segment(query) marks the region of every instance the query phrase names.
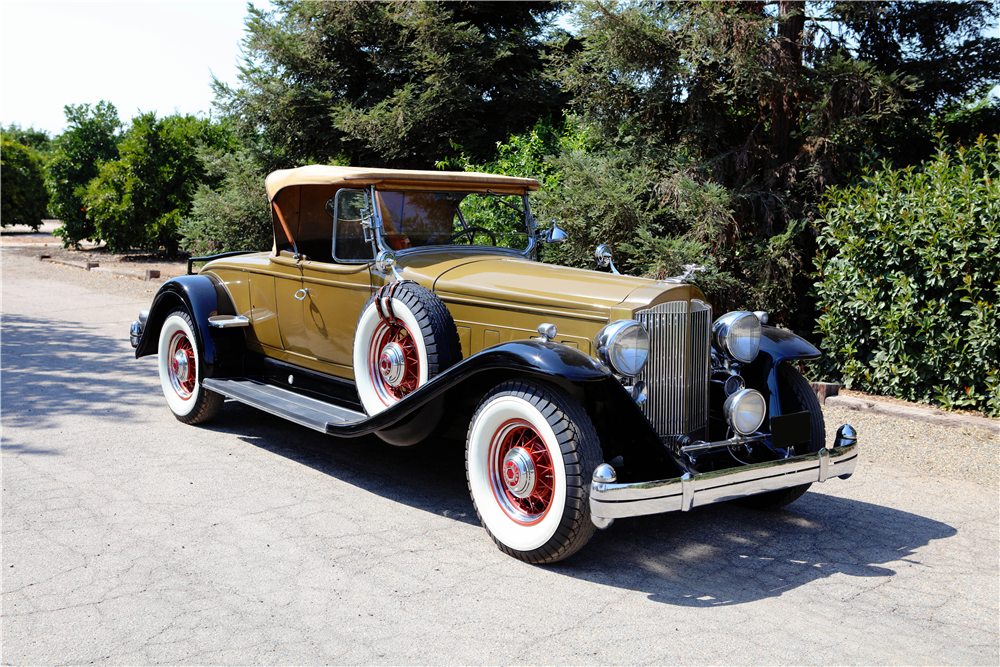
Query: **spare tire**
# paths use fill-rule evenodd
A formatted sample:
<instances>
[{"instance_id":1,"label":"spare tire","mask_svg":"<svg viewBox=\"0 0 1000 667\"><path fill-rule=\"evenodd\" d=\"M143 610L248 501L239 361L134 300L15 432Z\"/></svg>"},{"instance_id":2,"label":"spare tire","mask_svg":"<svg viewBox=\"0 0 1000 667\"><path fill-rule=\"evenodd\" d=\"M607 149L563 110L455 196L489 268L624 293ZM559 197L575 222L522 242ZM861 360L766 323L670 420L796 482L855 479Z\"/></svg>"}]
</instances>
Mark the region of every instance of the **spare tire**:
<instances>
[{"instance_id":1,"label":"spare tire","mask_svg":"<svg viewBox=\"0 0 1000 667\"><path fill-rule=\"evenodd\" d=\"M456 326L445 304L431 291L410 281L402 281L385 286L364 305L356 327L353 351L353 363L356 387L363 406L369 416L378 414L462 359L462 352Z\"/></svg>"}]
</instances>

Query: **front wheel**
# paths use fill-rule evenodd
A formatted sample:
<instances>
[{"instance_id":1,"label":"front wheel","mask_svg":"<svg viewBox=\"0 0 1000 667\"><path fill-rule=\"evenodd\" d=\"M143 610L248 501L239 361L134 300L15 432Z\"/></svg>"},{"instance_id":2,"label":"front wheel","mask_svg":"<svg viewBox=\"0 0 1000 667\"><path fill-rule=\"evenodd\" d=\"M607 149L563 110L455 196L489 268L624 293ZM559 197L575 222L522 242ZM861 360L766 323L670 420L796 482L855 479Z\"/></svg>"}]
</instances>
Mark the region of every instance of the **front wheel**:
<instances>
[{"instance_id":1,"label":"front wheel","mask_svg":"<svg viewBox=\"0 0 1000 667\"><path fill-rule=\"evenodd\" d=\"M201 360L191 318L185 309L179 307L168 314L160 331L158 346L158 362L161 387L170 409L179 421L189 424L206 422L218 414L223 405L224 397L202 386L200 368Z\"/></svg>"},{"instance_id":2,"label":"front wheel","mask_svg":"<svg viewBox=\"0 0 1000 667\"><path fill-rule=\"evenodd\" d=\"M590 517L589 488L594 468L602 462L600 445L591 421L579 403L560 388L536 382L510 381L497 386L482 400L470 424L467 443L466 463L468 484L474 505L482 524L499 548L509 555L530 563L550 563L566 558L584 546L594 534L595 527Z\"/></svg>"}]
</instances>

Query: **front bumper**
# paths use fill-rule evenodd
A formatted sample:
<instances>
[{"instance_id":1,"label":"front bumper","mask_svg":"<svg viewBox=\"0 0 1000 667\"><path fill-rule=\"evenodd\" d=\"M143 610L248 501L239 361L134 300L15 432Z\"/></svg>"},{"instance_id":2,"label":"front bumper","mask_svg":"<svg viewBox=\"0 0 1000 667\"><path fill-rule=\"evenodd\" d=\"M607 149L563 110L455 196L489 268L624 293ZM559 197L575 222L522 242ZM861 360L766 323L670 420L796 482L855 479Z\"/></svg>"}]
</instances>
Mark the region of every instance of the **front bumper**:
<instances>
[{"instance_id":1,"label":"front bumper","mask_svg":"<svg viewBox=\"0 0 1000 667\"><path fill-rule=\"evenodd\" d=\"M815 482L822 482L832 477L847 478L854 472L858 456L856 433L848 424L838 430L835 441L817 452L789 458L699 474L685 474L678 478L636 483L615 483L615 473L612 467L604 463L595 471L590 490L590 505L592 520L598 528L607 528L614 519L676 511L688 511L696 507Z\"/></svg>"},{"instance_id":2,"label":"front bumper","mask_svg":"<svg viewBox=\"0 0 1000 667\"><path fill-rule=\"evenodd\" d=\"M139 320L133 321L130 327L130 343L133 348L137 348L138 346L147 321L148 321L149 310L140 311Z\"/></svg>"}]
</instances>

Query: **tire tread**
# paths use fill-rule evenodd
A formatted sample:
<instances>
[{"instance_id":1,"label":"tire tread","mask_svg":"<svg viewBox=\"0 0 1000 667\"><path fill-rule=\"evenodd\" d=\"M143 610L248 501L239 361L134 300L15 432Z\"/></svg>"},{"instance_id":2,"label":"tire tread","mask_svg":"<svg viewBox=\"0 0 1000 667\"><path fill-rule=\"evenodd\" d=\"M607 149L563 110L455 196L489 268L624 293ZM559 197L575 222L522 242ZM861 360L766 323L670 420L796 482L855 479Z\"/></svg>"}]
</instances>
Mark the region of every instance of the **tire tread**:
<instances>
[{"instance_id":1,"label":"tire tread","mask_svg":"<svg viewBox=\"0 0 1000 667\"><path fill-rule=\"evenodd\" d=\"M603 459L597 433L589 417L580 404L563 390L551 385L514 379L497 386L484 397L470 424L470 433L478 415L489 401L501 395L512 395L524 400L538 409L553 430L563 457L567 484L566 511L552 538L545 545L530 551L520 551L504 545L486 526L474 497L473 503L480 521L498 548L508 555L529 563L540 564L552 563L566 558L576 552L588 542L597 529L590 517L589 498L590 473ZM468 450L466 456L467 482L469 478Z\"/></svg>"}]
</instances>

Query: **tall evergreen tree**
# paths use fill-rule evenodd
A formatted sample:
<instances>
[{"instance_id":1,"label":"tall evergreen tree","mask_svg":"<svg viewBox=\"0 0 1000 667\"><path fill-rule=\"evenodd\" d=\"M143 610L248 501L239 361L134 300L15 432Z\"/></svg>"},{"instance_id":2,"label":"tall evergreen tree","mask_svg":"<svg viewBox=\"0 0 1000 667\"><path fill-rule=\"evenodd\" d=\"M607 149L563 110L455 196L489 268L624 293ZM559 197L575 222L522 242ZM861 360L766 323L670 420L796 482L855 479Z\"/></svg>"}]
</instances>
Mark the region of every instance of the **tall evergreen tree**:
<instances>
[{"instance_id":1,"label":"tall evergreen tree","mask_svg":"<svg viewBox=\"0 0 1000 667\"><path fill-rule=\"evenodd\" d=\"M435 161L454 154L453 141L478 157L491 155L497 142L534 124L538 118L559 110L563 101L557 86L543 77L543 34L558 5L547 2L293 2L278 0L272 14L251 7L244 44L245 59L235 89L215 80L217 104L259 151L268 167L337 160L355 165L394 167L431 167Z\"/></svg>"},{"instance_id":2,"label":"tall evergreen tree","mask_svg":"<svg viewBox=\"0 0 1000 667\"><path fill-rule=\"evenodd\" d=\"M592 1L577 4L573 16L585 45L581 52L556 58L553 73L573 96L573 108L587 125L598 133L608 155L605 162L626 175L634 164L658 174L643 196L650 239L636 257L651 257L648 268L657 272L655 238L682 238L707 243L708 254L743 286L718 300L722 308L738 304L800 314L792 326L811 330L810 263L815 247L811 222L823 189L851 177L871 158L908 147L916 136L930 136L928 117L945 102L982 89L996 69L977 57L959 68L964 49L975 43L979 53L993 53L1000 41L978 37L978 31L998 14L994 3L968 3L957 9L952 3L807 3L802 0L660 3ZM726 206L709 206L712 216L690 215L692 193L720 187L730 194ZM932 54L913 45L933 42L923 34L911 44L913 31L925 31L936 23L938 31ZM952 71L962 74L962 84L952 87L935 84ZM563 158L569 171L589 162ZM565 198L569 211L580 196L570 193ZM895 18L883 26L878 19L884 14ZM584 167L592 174L601 171L593 165Z\"/></svg>"}]
</instances>

